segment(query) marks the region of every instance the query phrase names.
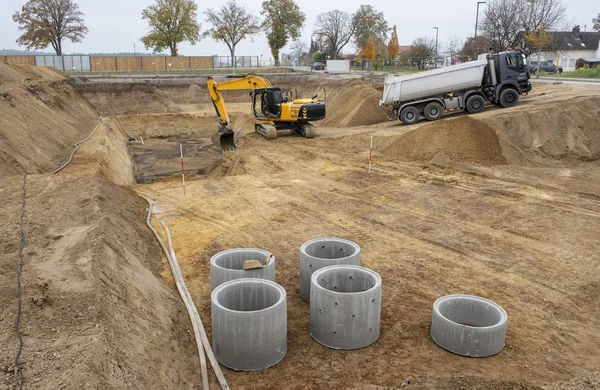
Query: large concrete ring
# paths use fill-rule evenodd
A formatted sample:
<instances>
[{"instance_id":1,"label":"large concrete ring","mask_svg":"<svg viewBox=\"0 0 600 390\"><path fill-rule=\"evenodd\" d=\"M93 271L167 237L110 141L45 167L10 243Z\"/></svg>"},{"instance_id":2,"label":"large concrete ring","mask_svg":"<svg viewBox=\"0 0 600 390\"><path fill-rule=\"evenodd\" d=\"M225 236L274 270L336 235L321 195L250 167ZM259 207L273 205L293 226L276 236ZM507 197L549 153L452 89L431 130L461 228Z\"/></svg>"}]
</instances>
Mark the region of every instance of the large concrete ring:
<instances>
[{"instance_id":1,"label":"large concrete ring","mask_svg":"<svg viewBox=\"0 0 600 390\"><path fill-rule=\"evenodd\" d=\"M264 369L274 365L283 359L287 351L287 314L286 293L283 287L271 281L259 279L238 279L221 284L212 292L211 299L213 349L217 361L228 368L239 371L252 371Z\"/></svg>"},{"instance_id":2,"label":"large concrete ring","mask_svg":"<svg viewBox=\"0 0 600 390\"><path fill-rule=\"evenodd\" d=\"M431 333L432 340L441 347L449 351L463 356L476 357L484 357L494 355L500 352L504 348L507 323L507 313L501 306L489 300L480 297L468 295L447 295L436 300L433 306Z\"/></svg>"},{"instance_id":3,"label":"large concrete ring","mask_svg":"<svg viewBox=\"0 0 600 390\"><path fill-rule=\"evenodd\" d=\"M335 265L360 265L360 247L355 243L351 241L337 238L319 238L305 242L300 249L300 296L304 301L309 302L310 296L311 277L314 272L325 267Z\"/></svg>"},{"instance_id":4,"label":"large concrete ring","mask_svg":"<svg viewBox=\"0 0 600 390\"><path fill-rule=\"evenodd\" d=\"M275 256L273 256L267 265L263 268L248 270L243 270L244 261L249 260L259 260L264 263L269 252L265 250L252 248L242 248L240 249L231 249L220 252L211 257L210 264L210 275L211 291L221 284L228 281L243 278L255 278L275 281Z\"/></svg>"},{"instance_id":5,"label":"large concrete ring","mask_svg":"<svg viewBox=\"0 0 600 390\"><path fill-rule=\"evenodd\" d=\"M376 272L359 266L338 265L323 268L313 273L311 280L310 305L310 332L312 337L321 344L330 348L339 349L355 349L365 347L373 343L378 339L380 332L381 300L381 278Z\"/></svg>"}]
</instances>

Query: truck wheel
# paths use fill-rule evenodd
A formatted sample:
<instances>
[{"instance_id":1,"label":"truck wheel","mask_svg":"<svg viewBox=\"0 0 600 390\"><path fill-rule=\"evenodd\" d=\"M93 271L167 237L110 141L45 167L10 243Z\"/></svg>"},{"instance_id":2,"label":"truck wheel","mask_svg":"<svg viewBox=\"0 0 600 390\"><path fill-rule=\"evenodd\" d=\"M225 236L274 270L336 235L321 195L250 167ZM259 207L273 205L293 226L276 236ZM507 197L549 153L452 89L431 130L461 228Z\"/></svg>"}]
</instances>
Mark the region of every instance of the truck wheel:
<instances>
[{"instance_id":1,"label":"truck wheel","mask_svg":"<svg viewBox=\"0 0 600 390\"><path fill-rule=\"evenodd\" d=\"M420 117L420 113L418 109L416 107L412 106L407 106L401 110L399 119L405 124L407 125L414 124L418 122Z\"/></svg>"},{"instance_id":2,"label":"truck wheel","mask_svg":"<svg viewBox=\"0 0 600 390\"><path fill-rule=\"evenodd\" d=\"M474 114L479 113L484 111L485 107L485 100L482 96L478 95L472 95L467 99L465 108L469 113Z\"/></svg>"},{"instance_id":3,"label":"truck wheel","mask_svg":"<svg viewBox=\"0 0 600 390\"><path fill-rule=\"evenodd\" d=\"M500 94L499 99L500 105L505 108L512 107L518 104L519 99L519 95L517 91L511 88L508 88L503 90Z\"/></svg>"},{"instance_id":4,"label":"truck wheel","mask_svg":"<svg viewBox=\"0 0 600 390\"><path fill-rule=\"evenodd\" d=\"M440 103L436 102L431 102L425 106L424 113L425 118L429 120L430 121L434 121L440 119L443 115L443 111L444 111L443 107Z\"/></svg>"}]
</instances>

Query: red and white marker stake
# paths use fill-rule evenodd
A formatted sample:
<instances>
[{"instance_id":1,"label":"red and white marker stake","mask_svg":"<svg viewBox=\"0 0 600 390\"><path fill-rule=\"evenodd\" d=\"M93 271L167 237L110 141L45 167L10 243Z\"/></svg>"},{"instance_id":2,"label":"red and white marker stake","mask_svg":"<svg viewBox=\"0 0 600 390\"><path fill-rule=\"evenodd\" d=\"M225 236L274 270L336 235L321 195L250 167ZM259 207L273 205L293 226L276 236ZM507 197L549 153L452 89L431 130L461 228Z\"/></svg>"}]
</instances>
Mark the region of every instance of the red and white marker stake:
<instances>
[{"instance_id":1,"label":"red and white marker stake","mask_svg":"<svg viewBox=\"0 0 600 390\"><path fill-rule=\"evenodd\" d=\"M371 176L372 160L373 142L373 136L371 136L370 139L370 154L369 158L368 175L368 179L369 181Z\"/></svg>"},{"instance_id":2,"label":"red and white marker stake","mask_svg":"<svg viewBox=\"0 0 600 390\"><path fill-rule=\"evenodd\" d=\"M180 143L180 154L181 158L182 176L182 181L183 195L185 196L185 184L184 165L184 159L183 152L182 143Z\"/></svg>"}]
</instances>

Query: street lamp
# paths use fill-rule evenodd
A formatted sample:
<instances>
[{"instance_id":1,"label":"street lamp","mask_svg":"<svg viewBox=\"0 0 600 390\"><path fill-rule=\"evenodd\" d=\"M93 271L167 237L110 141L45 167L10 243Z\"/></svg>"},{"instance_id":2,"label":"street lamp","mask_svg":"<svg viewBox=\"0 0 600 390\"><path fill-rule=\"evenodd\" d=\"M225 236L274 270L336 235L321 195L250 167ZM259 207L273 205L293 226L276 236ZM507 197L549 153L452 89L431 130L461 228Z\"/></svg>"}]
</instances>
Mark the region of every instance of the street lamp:
<instances>
[{"instance_id":1,"label":"street lamp","mask_svg":"<svg viewBox=\"0 0 600 390\"><path fill-rule=\"evenodd\" d=\"M487 2L483 1L479 1L478 3L477 1L477 10L476 17L475 32L473 46L473 55L474 59L476 58L477 54L477 38L478 22L479 6L480 4L484 4Z\"/></svg>"},{"instance_id":2,"label":"street lamp","mask_svg":"<svg viewBox=\"0 0 600 390\"><path fill-rule=\"evenodd\" d=\"M439 29L438 27L434 27L432 28L436 29L436 47L435 52L434 67L437 68L438 49L438 39Z\"/></svg>"}]
</instances>

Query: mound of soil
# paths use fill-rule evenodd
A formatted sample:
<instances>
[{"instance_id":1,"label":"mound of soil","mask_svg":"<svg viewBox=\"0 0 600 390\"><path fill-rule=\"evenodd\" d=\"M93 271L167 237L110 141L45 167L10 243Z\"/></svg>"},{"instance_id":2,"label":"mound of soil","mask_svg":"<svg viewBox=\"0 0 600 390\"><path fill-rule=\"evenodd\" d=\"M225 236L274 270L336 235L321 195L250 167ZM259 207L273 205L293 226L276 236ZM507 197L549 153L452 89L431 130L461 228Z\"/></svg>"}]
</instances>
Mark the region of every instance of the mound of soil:
<instances>
[{"instance_id":1,"label":"mound of soil","mask_svg":"<svg viewBox=\"0 0 600 390\"><path fill-rule=\"evenodd\" d=\"M498 135L506 157L516 162L524 158L536 160L540 158L591 161L600 159L600 97L580 97L566 102L554 103L548 103L536 109L525 109L521 107L516 107L507 115L494 115L480 119L495 130Z\"/></svg>"},{"instance_id":2,"label":"mound of soil","mask_svg":"<svg viewBox=\"0 0 600 390\"><path fill-rule=\"evenodd\" d=\"M0 86L0 174L37 173L47 172L57 168L72 150L72 144L88 135L99 119L93 108L69 85L61 74L48 68L8 65L0 62L0 76L4 80Z\"/></svg>"},{"instance_id":3,"label":"mound of soil","mask_svg":"<svg viewBox=\"0 0 600 390\"><path fill-rule=\"evenodd\" d=\"M21 358L27 389L79 389L84 388L121 389L128 388L151 389L167 388L190 389L200 383L198 359L186 312L176 292L162 281L159 273L162 269L160 248L145 224L146 211L145 202L131 190L113 184L98 176L78 177L60 174L28 176L22 297L23 310L21 319L24 347ZM0 389L16 388L17 380L14 364L18 341L14 331L17 302L17 276L22 177L0 178L0 196L3 200L0 217L4 222L0 228L0 313Z\"/></svg>"},{"instance_id":4,"label":"mound of soil","mask_svg":"<svg viewBox=\"0 0 600 390\"><path fill-rule=\"evenodd\" d=\"M318 123L317 121L317 126L328 127L351 127L376 124L387 121L388 111L380 107L378 103L382 93L370 84L360 79L345 81L335 81L327 82L307 88L308 87L299 88L299 91L311 90L310 95L318 94L320 99L324 97L324 93L322 88L326 88L326 118ZM309 96L308 92L305 96Z\"/></svg>"},{"instance_id":5,"label":"mound of soil","mask_svg":"<svg viewBox=\"0 0 600 390\"><path fill-rule=\"evenodd\" d=\"M495 131L484 123L466 115L455 119L446 119L427 124L409 132L392 138L391 142L381 150L381 154L386 157L428 162L434 159L442 159L446 158L460 162L475 163L483 165L492 165L505 164L506 160L502 153L502 149Z\"/></svg>"}]
</instances>

